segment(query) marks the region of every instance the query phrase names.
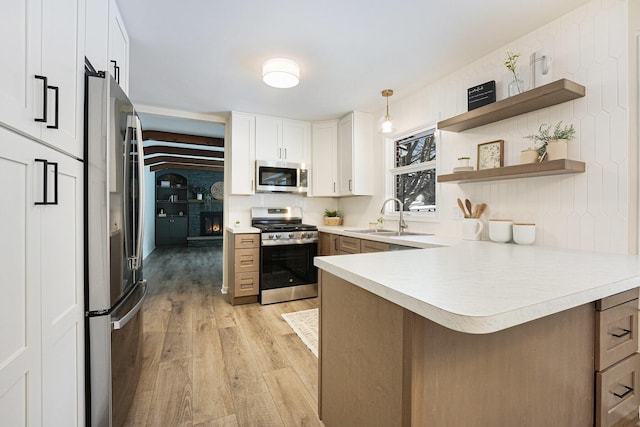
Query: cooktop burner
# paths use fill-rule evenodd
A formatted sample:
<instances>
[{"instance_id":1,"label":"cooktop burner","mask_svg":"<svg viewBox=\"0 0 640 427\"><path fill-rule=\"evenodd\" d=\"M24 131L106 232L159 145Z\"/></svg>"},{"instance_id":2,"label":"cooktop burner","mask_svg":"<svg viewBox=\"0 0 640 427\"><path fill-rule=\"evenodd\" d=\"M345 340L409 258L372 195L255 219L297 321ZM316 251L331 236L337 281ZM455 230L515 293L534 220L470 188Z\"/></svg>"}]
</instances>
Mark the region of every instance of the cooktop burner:
<instances>
[{"instance_id":1,"label":"cooktop burner","mask_svg":"<svg viewBox=\"0 0 640 427\"><path fill-rule=\"evenodd\" d=\"M257 223L252 224L257 228L261 229L263 233L264 232L290 231L316 231L317 227L313 225L303 224L297 224L277 223L273 224Z\"/></svg>"}]
</instances>

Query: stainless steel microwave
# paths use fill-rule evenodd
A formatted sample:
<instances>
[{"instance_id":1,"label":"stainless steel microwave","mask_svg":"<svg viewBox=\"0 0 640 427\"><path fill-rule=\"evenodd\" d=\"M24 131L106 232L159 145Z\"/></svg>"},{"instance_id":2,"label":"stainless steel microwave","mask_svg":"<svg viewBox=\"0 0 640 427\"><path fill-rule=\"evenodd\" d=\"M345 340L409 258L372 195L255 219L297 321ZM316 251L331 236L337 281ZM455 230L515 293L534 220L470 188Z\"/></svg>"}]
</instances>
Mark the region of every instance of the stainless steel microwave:
<instances>
[{"instance_id":1,"label":"stainless steel microwave","mask_svg":"<svg viewBox=\"0 0 640 427\"><path fill-rule=\"evenodd\" d=\"M291 192L304 193L308 191L308 171L304 164L273 161L264 161L258 160L256 163L256 191L261 192Z\"/></svg>"}]
</instances>

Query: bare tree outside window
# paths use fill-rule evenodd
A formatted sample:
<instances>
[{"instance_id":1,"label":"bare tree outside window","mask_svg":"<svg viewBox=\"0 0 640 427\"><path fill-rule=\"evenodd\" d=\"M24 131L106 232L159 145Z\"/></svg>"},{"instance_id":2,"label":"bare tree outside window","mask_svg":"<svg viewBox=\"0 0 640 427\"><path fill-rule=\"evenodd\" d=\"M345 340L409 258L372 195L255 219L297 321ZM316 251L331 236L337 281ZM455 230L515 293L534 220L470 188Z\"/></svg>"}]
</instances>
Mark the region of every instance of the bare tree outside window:
<instances>
[{"instance_id":1,"label":"bare tree outside window","mask_svg":"<svg viewBox=\"0 0 640 427\"><path fill-rule=\"evenodd\" d=\"M436 208L436 144L435 129L428 130L399 140L394 142L395 168L391 171L395 179L395 196L403 202L404 211L423 212L435 212Z\"/></svg>"}]
</instances>

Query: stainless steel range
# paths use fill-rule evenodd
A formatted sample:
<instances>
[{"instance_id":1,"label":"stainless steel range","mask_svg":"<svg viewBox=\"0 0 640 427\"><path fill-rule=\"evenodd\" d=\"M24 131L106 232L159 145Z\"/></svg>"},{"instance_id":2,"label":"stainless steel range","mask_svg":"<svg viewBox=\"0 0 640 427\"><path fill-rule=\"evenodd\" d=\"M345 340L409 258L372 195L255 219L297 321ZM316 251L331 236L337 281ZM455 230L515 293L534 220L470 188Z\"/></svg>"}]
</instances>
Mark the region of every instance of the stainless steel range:
<instances>
[{"instance_id":1,"label":"stainless steel range","mask_svg":"<svg viewBox=\"0 0 640 427\"><path fill-rule=\"evenodd\" d=\"M260 304L267 304L305 298L316 297L318 293L317 282L317 269L313 264L313 259L317 254L317 226L302 224L302 209L294 207L272 208L257 207L251 210L253 227L261 228L260 268Z\"/></svg>"}]
</instances>

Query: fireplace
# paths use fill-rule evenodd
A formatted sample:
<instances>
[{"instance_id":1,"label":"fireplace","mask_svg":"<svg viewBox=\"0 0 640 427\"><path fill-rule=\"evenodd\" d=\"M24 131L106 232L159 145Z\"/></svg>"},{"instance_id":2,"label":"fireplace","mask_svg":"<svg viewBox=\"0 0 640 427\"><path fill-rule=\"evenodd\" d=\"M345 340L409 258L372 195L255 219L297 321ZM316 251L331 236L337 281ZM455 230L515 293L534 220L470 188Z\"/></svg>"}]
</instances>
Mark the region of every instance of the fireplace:
<instances>
[{"instance_id":1,"label":"fireplace","mask_svg":"<svg viewBox=\"0 0 640 427\"><path fill-rule=\"evenodd\" d=\"M222 236L223 232L222 227L222 212L200 212L200 236Z\"/></svg>"}]
</instances>

